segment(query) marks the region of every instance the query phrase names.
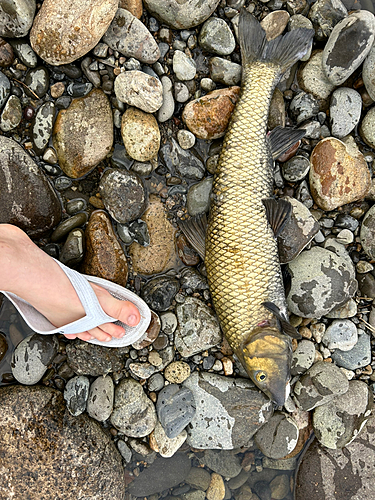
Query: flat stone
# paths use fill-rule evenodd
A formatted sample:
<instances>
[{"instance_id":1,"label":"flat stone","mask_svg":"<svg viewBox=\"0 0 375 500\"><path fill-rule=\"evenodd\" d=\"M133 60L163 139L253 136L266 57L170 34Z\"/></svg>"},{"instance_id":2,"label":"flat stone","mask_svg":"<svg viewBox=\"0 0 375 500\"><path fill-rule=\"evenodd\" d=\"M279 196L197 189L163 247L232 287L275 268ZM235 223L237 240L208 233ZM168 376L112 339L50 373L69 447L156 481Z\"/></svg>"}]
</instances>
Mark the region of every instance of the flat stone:
<instances>
[{"instance_id":1,"label":"flat stone","mask_svg":"<svg viewBox=\"0 0 375 500\"><path fill-rule=\"evenodd\" d=\"M203 25L200 31L198 41L200 46L205 50L221 55L229 55L234 51L236 43L233 35L227 23L223 19L212 17L211 16Z\"/></svg>"},{"instance_id":2,"label":"flat stone","mask_svg":"<svg viewBox=\"0 0 375 500\"><path fill-rule=\"evenodd\" d=\"M116 96L120 101L136 107L148 113L156 112L163 105L163 88L159 79L137 70L121 72L115 79L114 90Z\"/></svg>"},{"instance_id":3,"label":"flat stone","mask_svg":"<svg viewBox=\"0 0 375 500\"><path fill-rule=\"evenodd\" d=\"M283 33L288 23L290 16L288 12L284 10L276 10L269 13L266 17L262 19L261 24L262 27L266 33L267 40L269 41L274 39Z\"/></svg>"},{"instance_id":4,"label":"flat stone","mask_svg":"<svg viewBox=\"0 0 375 500\"><path fill-rule=\"evenodd\" d=\"M326 330L322 340L323 344L327 346L331 350L335 349L339 349L343 351L349 351L354 347L358 340L357 327L352 321L343 319L344 320L334 320L331 324Z\"/></svg>"},{"instance_id":5,"label":"flat stone","mask_svg":"<svg viewBox=\"0 0 375 500\"><path fill-rule=\"evenodd\" d=\"M113 143L113 120L112 111L108 99L102 90L94 89L88 95L73 100L68 108L60 111L57 116L53 131L53 144L59 159L59 165L67 176L74 178L79 178L88 173L104 159L111 150Z\"/></svg>"},{"instance_id":6,"label":"flat stone","mask_svg":"<svg viewBox=\"0 0 375 500\"><path fill-rule=\"evenodd\" d=\"M113 408L114 394L114 386L112 378L109 376L102 376L95 379L90 386L87 403L87 412L90 416L100 422L107 420L110 416Z\"/></svg>"},{"instance_id":7,"label":"flat stone","mask_svg":"<svg viewBox=\"0 0 375 500\"><path fill-rule=\"evenodd\" d=\"M199 467L192 467L188 476L186 479L186 483L187 483L194 488L196 488L202 491L206 491L209 486L211 478L210 473L206 469Z\"/></svg>"},{"instance_id":8,"label":"flat stone","mask_svg":"<svg viewBox=\"0 0 375 500\"><path fill-rule=\"evenodd\" d=\"M122 358L121 349L111 349L103 346L90 344L82 341L76 340L69 342L66 346L67 360L70 368L78 375L85 375L96 376L105 375L122 370L124 366L124 362Z\"/></svg>"},{"instance_id":9,"label":"flat stone","mask_svg":"<svg viewBox=\"0 0 375 500\"><path fill-rule=\"evenodd\" d=\"M86 410L86 406L89 392L90 383L88 378L84 376L77 376L69 380L65 387L64 394L64 398L67 404L67 408L70 414L74 416L77 416L81 414Z\"/></svg>"},{"instance_id":10,"label":"flat stone","mask_svg":"<svg viewBox=\"0 0 375 500\"><path fill-rule=\"evenodd\" d=\"M160 422L157 422L154 430L150 436L150 445L155 444L156 452L157 450L161 457L168 458L173 456L181 447L186 440L187 434L184 429L180 434L173 438L169 438L165 432Z\"/></svg>"},{"instance_id":11,"label":"flat stone","mask_svg":"<svg viewBox=\"0 0 375 500\"><path fill-rule=\"evenodd\" d=\"M67 64L81 57L95 47L106 31L115 15L118 4L117 0L82 0L78 4L73 0L57 3L52 0L45 0L34 21L30 34L30 41L34 50L43 60L52 65L58 65Z\"/></svg>"},{"instance_id":12,"label":"flat stone","mask_svg":"<svg viewBox=\"0 0 375 500\"><path fill-rule=\"evenodd\" d=\"M305 64L301 65L297 73L299 86L306 92L311 94L320 102L320 110L325 110L328 108L330 96L335 87L335 85L329 81L324 71L322 63L323 51L314 51L311 57Z\"/></svg>"},{"instance_id":13,"label":"flat stone","mask_svg":"<svg viewBox=\"0 0 375 500\"><path fill-rule=\"evenodd\" d=\"M161 77L162 91L162 105L158 111L157 118L160 123L163 123L172 118L175 109L175 105L173 95L173 86L172 82L168 76L164 75Z\"/></svg>"},{"instance_id":14,"label":"flat stone","mask_svg":"<svg viewBox=\"0 0 375 500\"><path fill-rule=\"evenodd\" d=\"M34 52L29 44L25 42L25 39L18 40L13 38L10 43L15 53L23 64L28 67L32 68L37 66L38 60L36 53Z\"/></svg>"},{"instance_id":15,"label":"flat stone","mask_svg":"<svg viewBox=\"0 0 375 500\"><path fill-rule=\"evenodd\" d=\"M142 290L142 296L145 301L150 307L152 309L159 312L161 311L165 311L171 306L172 302L180 287L179 281L177 279L167 275L163 275L152 279L148 281Z\"/></svg>"},{"instance_id":16,"label":"flat stone","mask_svg":"<svg viewBox=\"0 0 375 500\"><path fill-rule=\"evenodd\" d=\"M349 370L354 370L369 365L371 362L371 350L370 337L367 333L363 333L358 336L358 340L354 347L348 351L337 349L332 353L332 358L338 366L340 366Z\"/></svg>"},{"instance_id":17,"label":"flat stone","mask_svg":"<svg viewBox=\"0 0 375 500\"><path fill-rule=\"evenodd\" d=\"M121 133L127 153L134 159L141 162L147 162L156 156L159 150L160 144L160 131L156 119L152 114L146 113L136 108L128 108L122 117L121 126Z\"/></svg>"},{"instance_id":18,"label":"flat stone","mask_svg":"<svg viewBox=\"0 0 375 500\"><path fill-rule=\"evenodd\" d=\"M21 103L18 97L14 95L11 95L6 103L4 108L1 114L0 125L0 129L4 132L8 132L12 130L18 126L22 119L22 108Z\"/></svg>"},{"instance_id":19,"label":"flat stone","mask_svg":"<svg viewBox=\"0 0 375 500\"><path fill-rule=\"evenodd\" d=\"M27 35L32 25L36 8L36 4L35 0L11 0L8 2L0 4L0 36L15 38L21 37Z\"/></svg>"},{"instance_id":20,"label":"flat stone","mask_svg":"<svg viewBox=\"0 0 375 500\"><path fill-rule=\"evenodd\" d=\"M162 389L158 396L156 407L159 420L168 438L176 438L191 421L195 414L196 408L195 401L191 390L185 387L181 388L176 384L170 384Z\"/></svg>"},{"instance_id":21,"label":"flat stone","mask_svg":"<svg viewBox=\"0 0 375 500\"><path fill-rule=\"evenodd\" d=\"M359 122L361 116L362 106L362 99L360 94L353 89L342 87L333 92L331 99L330 108L331 132L334 137L341 138L349 134L356 126Z\"/></svg>"},{"instance_id":22,"label":"flat stone","mask_svg":"<svg viewBox=\"0 0 375 500\"><path fill-rule=\"evenodd\" d=\"M166 2L163 0L145 0L145 5L148 11L161 21L176 29L188 29L198 25L205 21L213 12L216 8L220 0L206 0L204 3L199 0L187 0L182 3L177 0L169 0Z\"/></svg>"},{"instance_id":23,"label":"flat stone","mask_svg":"<svg viewBox=\"0 0 375 500\"><path fill-rule=\"evenodd\" d=\"M241 465L239 457L235 455L232 451L228 450L205 450L203 455L200 459L200 463L204 465L216 473L228 478L236 478L241 471Z\"/></svg>"},{"instance_id":24,"label":"flat stone","mask_svg":"<svg viewBox=\"0 0 375 500\"><path fill-rule=\"evenodd\" d=\"M280 412L276 412L262 428L258 430L254 437L254 441L263 454L270 458L276 459L284 457L292 452L296 447L298 440L299 432L297 424L291 416L285 415Z\"/></svg>"},{"instance_id":25,"label":"flat stone","mask_svg":"<svg viewBox=\"0 0 375 500\"><path fill-rule=\"evenodd\" d=\"M187 195L186 204L189 215L193 217L206 212L209 210L213 181L213 177L207 177L198 183L191 186L189 190Z\"/></svg>"},{"instance_id":26,"label":"flat stone","mask_svg":"<svg viewBox=\"0 0 375 500\"><path fill-rule=\"evenodd\" d=\"M242 69L241 65L227 60L219 57L212 57L209 62L210 76L213 82L218 83L229 86L238 85L241 80Z\"/></svg>"},{"instance_id":27,"label":"flat stone","mask_svg":"<svg viewBox=\"0 0 375 500\"><path fill-rule=\"evenodd\" d=\"M302 374L311 367L315 359L315 344L308 340L301 340L298 344L297 348L293 353L291 369L291 374L294 375Z\"/></svg>"},{"instance_id":28,"label":"flat stone","mask_svg":"<svg viewBox=\"0 0 375 500\"><path fill-rule=\"evenodd\" d=\"M180 50L175 50L173 57L173 70L176 76L179 80L186 81L192 80L196 74L196 65L194 59L190 57Z\"/></svg>"}]
</instances>

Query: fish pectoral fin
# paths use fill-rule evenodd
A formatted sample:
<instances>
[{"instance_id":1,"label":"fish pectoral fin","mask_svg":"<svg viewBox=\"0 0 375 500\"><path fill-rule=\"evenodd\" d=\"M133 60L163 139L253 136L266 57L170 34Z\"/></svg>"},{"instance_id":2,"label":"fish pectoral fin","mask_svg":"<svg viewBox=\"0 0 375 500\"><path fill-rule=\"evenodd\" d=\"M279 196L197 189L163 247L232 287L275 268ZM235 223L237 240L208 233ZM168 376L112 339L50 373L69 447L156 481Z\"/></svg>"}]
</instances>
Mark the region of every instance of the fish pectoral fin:
<instances>
[{"instance_id":1,"label":"fish pectoral fin","mask_svg":"<svg viewBox=\"0 0 375 500\"><path fill-rule=\"evenodd\" d=\"M263 302L262 305L268 310L274 314L279 321L282 332L291 337L297 339L301 339L302 337L293 326L289 323L288 319L284 317L280 310L278 306L272 302Z\"/></svg>"},{"instance_id":2,"label":"fish pectoral fin","mask_svg":"<svg viewBox=\"0 0 375 500\"><path fill-rule=\"evenodd\" d=\"M291 148L295 144L303 138L306 132L306 129L299 129L285 128L278 126L272 130L267 137L268 139L269 145L273 159L275 160Z\"/></svg>"},{"instance_id":3,"label":"fish pectoral fin","mask_svg":"<svg viewBox=\"0 0 375 500\"><path fill-rule=\"evenodd\" d=\"M283 229L286 223L290 217L292 210L292 206L290 202L283 199L267 198L262 200L263 204L265 207L268 221L272 228L276 239L279 236Z\"/></svg>"},{"instance_id":4,"label":"fish pectoral fin","mask_svg":"<svg viewBox=\"0 0 375 500\"><path fill-rule=\"evenodd\" d=\"M189 219L184 221L182 220L178 220L178 225L182 232L185 236L189 242L203 260L205 256L205 238L207 227L207 218L205 213L198 216Z\"/></svg>"}]
</instances>

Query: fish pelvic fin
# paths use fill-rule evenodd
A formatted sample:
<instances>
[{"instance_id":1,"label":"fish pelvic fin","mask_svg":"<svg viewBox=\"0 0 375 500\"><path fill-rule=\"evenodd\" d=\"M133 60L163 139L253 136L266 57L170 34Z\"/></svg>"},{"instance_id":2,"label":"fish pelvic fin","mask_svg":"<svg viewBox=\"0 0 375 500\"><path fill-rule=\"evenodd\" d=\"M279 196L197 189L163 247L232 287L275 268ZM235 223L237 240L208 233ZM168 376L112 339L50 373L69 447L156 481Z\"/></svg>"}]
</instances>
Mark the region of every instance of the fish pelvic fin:
<instances>
[{"instance_id":1,"label":"fish pelvic fin","mask_svg":"<svg viewBox=\"0 0 375 500\"><path fill-rule=\"evenodd\" d=\"M178 220L178 225L180 229L194 249L198 253L203 261L205 257L205 237L207 229L207 218L205 213L194 217L193 217L185 221L181 220Z\"/></svg>"},{"instance_id":2,"label":"fish pelvic fin","mask_svg":"<svg viewBox=\"0 0 375 500\"><path fill-rule=\"evenodd\" d=\"M296 62L306 54L311 45L314 34L314 30L305 28L296 29L267 42L266 34L258 21L245 8L241 9L239 24L239 40L241 48L242 58L243 64L249 64L257 61L261 61L279 66L282 74L286 71Z\"/></svg>"}]
</instances>

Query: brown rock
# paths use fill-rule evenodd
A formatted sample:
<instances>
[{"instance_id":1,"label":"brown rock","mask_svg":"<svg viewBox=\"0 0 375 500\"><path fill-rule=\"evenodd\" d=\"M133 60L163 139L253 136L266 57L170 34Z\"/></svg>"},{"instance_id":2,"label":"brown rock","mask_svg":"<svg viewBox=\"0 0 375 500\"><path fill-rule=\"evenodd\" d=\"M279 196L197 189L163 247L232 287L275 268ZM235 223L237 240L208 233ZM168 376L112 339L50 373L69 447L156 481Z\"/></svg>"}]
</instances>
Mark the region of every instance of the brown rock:
<instances>
[{"instance_id":1,"label":"brown rock","mask_svg":"<svg viewBox=\"0 0 375 500\"><path fill-rule=\"evenodd\" d=\"M268 129L271 130L278 126L285 127L285 106L283 94L277 87L274 92L271 100L269 113L268 120Z\"/></svg>"},{"instance_id":2,"label":"brown rock","mask_svg":"<svg viewBox=\"0 0 375 500\"><path fill-rule=\"evenodd\" d=\"M268 41L272 40L283 33L288 23L290 16L288 12L284 10L277 10L270 13L261 21L261 25L265 32L266 32L266 36Z\"/></svg>"},{"instance_id":3,"label":"brown rock","mask_svg":"<svg viewBox=\"0 0 375 500\"><path fill-rule=\"evenodd\" d=\"M66 0L60 3L53 0L45 0L34 21L30 34L30 42L36 53L45 61L53 65L67 64L79 58L91 50L99 41L105 33L117 11L118 5L118 0L81 0L77 2L73 0Z\"/></svg>"},{"instance_id":4,"label":"brown rock","mask_svg":"<svg viewBox=\"0 0 375 500\"><path fill-rule=\"evenodd\" d=\"M139 19L142 17L143 9L142 4L142 0L119 0L119 3L118 8L122 8L128 10L134 16Z\"/></svg>"},{"instance_id":5,"label":"brown rock","mask_svg":"<svg viewBox=\"0 0 375 500\"><path fill-rule=\"evenodd\" d=\"M66 175L73 178L79 178L86 174L101 162L111 150L113 142L113 120L111 108L108 99L102 90L95 89L82 98L74 99L68 109L59 111L53 130L53 144L58 156L60 166Z\"/></svg>"},{"instance_id":6,"label":"brown rock","mask_svg":"<svg viewBox=\"0 0 375 500\"><path fill-rule=\"evenodd\" d=\"M147 224L150 237L150 243L148 247L144 247L135 242L130 245L129 250L129 254L132 260L134 272L142 274L149 275L164 272L174 267L177 258L174 244L176 230L169 221L163 205L157 196L151 195L149 201L149 206L142 218Z\"/></svg>"},{"instance_id":7,"label":"brown rock","mask_svg":"<svg viewBox=\"0 0 375 500\"><path fill-rule=\"evenodd\" d=\"M62 394L55 389L38 386L11 386L0 388L0 432L1 436L0 445L1 464L0 485L0 500L35 498L42 500L75 500L79 491L82 498L89 498L93 500L122 500L125 488L124 475L121 457L110 438L104 433L99 424L83 414L73 418L66 409Z\"/></svg>"},{"instance_id":8,"label":"brown rock","mask_svg":"<svg viewBox=\"0 0 375 500\"><path fill-rule=\"evenodd\" d=\"M190 266L194 266L199 264L200 260L199 256L192 247L189 243L184 235L180 234L177 238L176 244L179 257L185 265Z\"/></svg>"},{"instance_id":9,"label":"brown rock","mask_svg":"<svg viewBox=\"0 0 375 500\"><path fill-rule=\"evenodd\" d=\"M357 150L350 148L338 139L331 137L321 140L314 149L311 156L310 183L311 193L316 204L324 210L332 210L343 205L363 198L369 191L371 187L371 177L365 160L362 154Z\"/></svg>"},{"instance_id":10,"label":"brown rock","mask_svg":"<svg viewBox=\"0 0 375 500\"><path fill-rule=\"evenodd\" d=\"M132 344L132 348L139 350L149 346L151 344L156 340L159 334L161 327L161 322L159 316L155 312L151 311L151 321L149 326L143 338L136 342Z\"/></svg>"},{"instance_id":11,"label":"brown rock","mask_svg":"<svg viewBox=\"0 0 375 500\"><path fill-rule=\"evenodd\" d=\"M209 500L223 500L225 496L225 485L222 476L216 473L211 474L211 481L209 487L206 492L206 498Z\"/></svg>"},{"instance_id":12,"label":"brown rock","mask_svg":"<svg viewBox=\"0 0 375 500\"><path fill-rule=\"evenodd\" d=\"M128 268L127 261L121 246L118 241L113 231L111 221L108 215L103 211L94 211L91 216L88 223L85 234L86 248L85 256L81 268L83 273L103 278L123 286L126 286L128 274Z\"/></svg>"},{"instance_id":13,"label":"brown rock","mask_svg":"<svg viewBox=\"0 0 375 500\"><path fill-rule=\"evenodd\" d=\"M198 138L207 140L221 137L225 134L230 118L240 94L240 87L234 86L229 88L215 90L200 98L190 102L186 105L182 114L182 119L192 133Z\"/></svg>"},{"instance_id":14,"label":"brown rock","mask_svg":"<svg viewBox=\"0 0 375 500\"><path fill-rule=\"evenodd\" d=\"M10 66L13 62L14 58L14 54L11 45L2 38L0 38L0 67L6 67Z\"/></svg>"},{"instance_id":15,"label":"brown rock","mask_svg":"<svg viewBox=\"0 0 375 500\"><path fill-rule=\"evenodd\" d=\"M146 113L136 108L131 107L127 109L122 118L121 127L121 133L127 153L136 160L142 162L147 162L156 156L159 150L160 144L160 133L157 121L153 115L149 113Z\"/></svg>"}]
</instances>

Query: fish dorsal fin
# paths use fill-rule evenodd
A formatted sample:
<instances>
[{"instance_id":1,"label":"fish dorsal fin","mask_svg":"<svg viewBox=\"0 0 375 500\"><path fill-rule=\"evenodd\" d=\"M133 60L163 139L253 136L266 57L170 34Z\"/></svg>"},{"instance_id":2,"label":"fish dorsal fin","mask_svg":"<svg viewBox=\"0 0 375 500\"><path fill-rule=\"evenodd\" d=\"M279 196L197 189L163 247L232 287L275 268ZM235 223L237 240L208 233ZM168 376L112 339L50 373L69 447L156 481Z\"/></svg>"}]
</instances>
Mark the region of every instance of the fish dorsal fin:
<instances>
[{"instance_id":1,"label":"fish dorsal fin","mask_svg":"<svg viewBox=\"0 0 375 500\"><path fill-rule=\"evenodd\" d=\"M269 145L273 159L275 160L291 148L295 144L303 138L306 133L306 129L299 129L285 128L278 126L272 130L267 137L269 142Z\"/></svg>"},{"instance_id":2,"label":"fish dorsal fin","mask_svg":"<svg viewBox=\"0 0 375 500\"><path fill-rule=\"evenodd\" d=\"M276 238L279 236L283 229L291 214L292 206L290 202L283 199L267 198L262 200L265 207L268 220L274 232Z\"/></svg>"},{"instance_id":3,"label":"fish dorsal fin","mask_svg":"<svg viewBox=\"0 0 375 500\"><path fill-rule=\"evenodd\" d=\"M189 219L184 221L179 219L178 225L181 230L189 242L203 260L205 256L205 238L207 227L207 218L205 213L198 216Z\"/></svg>"},{"instance_id":4,"label":"fish dorsal fin","mask_svg":"<svg viewBox=\"0 0 375 500\"><path fill-rule=\"evenodd\" d=\"M280 324L281 330L287 335L293 338L297 339L301 339L302 337L293 326L289 323L288 319L284 317L280 310L278 306L272 302L263 302L262 305L268 310L274 314L278 320Z\"/></svg>"}]
</instances>

